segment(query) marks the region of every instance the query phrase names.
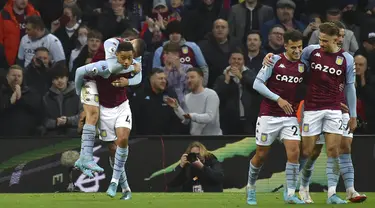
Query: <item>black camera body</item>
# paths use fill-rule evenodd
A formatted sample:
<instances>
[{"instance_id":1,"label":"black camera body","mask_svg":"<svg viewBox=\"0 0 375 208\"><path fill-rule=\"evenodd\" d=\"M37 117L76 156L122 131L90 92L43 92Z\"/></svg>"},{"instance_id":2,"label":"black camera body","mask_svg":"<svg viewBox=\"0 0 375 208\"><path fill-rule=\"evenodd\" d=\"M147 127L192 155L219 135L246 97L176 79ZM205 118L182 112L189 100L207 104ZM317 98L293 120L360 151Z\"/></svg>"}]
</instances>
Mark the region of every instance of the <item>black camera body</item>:
<instances>
[{"instance_id":1,"label":"black camera body","mask_svg":"<svg viewBox=\"0 0 375 208\"><path fill-rule=\"evenodd\" d=\"M200 154L196 153L189 153L187 156L187 160L191 163L195 162L196 160L197 162L198 156Z\"/></svg>"}]
</instances>

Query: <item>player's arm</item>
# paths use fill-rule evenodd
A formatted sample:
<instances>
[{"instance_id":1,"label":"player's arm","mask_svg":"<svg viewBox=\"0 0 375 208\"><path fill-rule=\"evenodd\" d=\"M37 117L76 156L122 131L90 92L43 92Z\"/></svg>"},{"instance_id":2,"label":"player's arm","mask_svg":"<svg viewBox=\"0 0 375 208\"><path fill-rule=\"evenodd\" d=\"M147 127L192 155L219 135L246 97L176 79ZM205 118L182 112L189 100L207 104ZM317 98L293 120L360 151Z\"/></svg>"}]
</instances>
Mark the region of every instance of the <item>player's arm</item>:
<instances>
[{"instance_id":1,"label":"player's arm","mask_svg":"<svg viewBox=\"0 0 375 208\"><path fill-rule=\"evenodd\" d=\"M140 68L140 71L135 74L135 76L128 80L129 82L129 86L132 86L140 84L142 80L142 68L141 63L135 62L135 63L140 65L136 66ZM131 68L132 67L134 71L134 67L135 68L133 65L128 68Z\"/></svg>"},{"instance_id":2,"label":"player's arm","mask_svg":"<svg viewBox=\"0 0 375 208\"><path fill-rule=\"evenodd\" d=\"M77 95L81 96L80 95L81 91L84 81L84 77L87 76L93 76L97 74L97 70L95 66L95 63L91 63L77 68L75 76L75 87Z\"/></svg>"},{"instance_id":3,"label":"player's arm","mask_svg":"<svg viewBox=\"0 0 375 208\"><path fill-rule=\"evenodd\" d=\"M280 97L280 96L276 94L269 90L265 83L266 83L271 76L273 72L273 69L275 64L280 58L280 56L276 55L274 55L272 59L273 64L270 66L268 66L264 65L260 70L255 80L253 85L253 89L260 93L263 96L267 98L276 102Z\"/></svg>"},{"instance_id":4,"label":"player's arm","mask_svg":"<svg viewBox=\"0 0 375 208\"><path fill-rule=\"evenodd\" d=\"M307 71L309 71L310 65L310 57L312 52L316 49L320 48L320 45L310 45L306 47L302 50L301 59L300 57L301 62L303 62L307 67Z\"/></svg>"},{"instance_id":5,"label":"player's arm","mask_svg":"<svg viewBox=\"0 0 375 208\"><path fill-rule=\"evenodd\" d=\"M349 109L349 113L351 118L355 118L357 117L356 106L357 101L355 83L355 72L354 59L350 54L346 53L343 55L345 55L347 64L346 78L345 93Z\"/></svg>"}]
</instances>

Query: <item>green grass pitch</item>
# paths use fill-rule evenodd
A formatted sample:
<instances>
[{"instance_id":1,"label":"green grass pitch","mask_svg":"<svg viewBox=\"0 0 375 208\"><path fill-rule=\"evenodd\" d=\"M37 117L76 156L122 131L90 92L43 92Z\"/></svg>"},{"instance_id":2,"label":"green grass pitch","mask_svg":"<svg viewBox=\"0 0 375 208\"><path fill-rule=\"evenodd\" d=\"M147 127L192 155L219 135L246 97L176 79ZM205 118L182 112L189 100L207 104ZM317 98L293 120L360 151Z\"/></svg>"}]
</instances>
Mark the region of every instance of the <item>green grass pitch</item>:
<instances>
[{"instance_id":1,"label":"green grass pitch","mask_svg":"<svg viewBox=\"0 0 375 208\"><path fill-rule=\"evenodd\" d=\"M57 193L53 194L0 194L0 207L5 208L18 208L22 207L29 208L39 207L52 208L113 208L149 208L200 208L228 208L253 207L246 204L244 193L220 193L216 194L206 193L133 193L133 198L128 201L123 201L119 200L120 194L119 192L115 198L109 198L103 193ZM375 208L375 193L367 193L368 198L365 202L360 204L332 205L325 204L326 197L326 193L312 193L312 197L316 204L304 205L287 205L282 200L282 193L257 193L258 207L266 207L273 208L299 206L311 208L330 207L344 207L371 208ZM340 197L344 197L345 193L339 193Z\"/></svg>"}]
</instances>

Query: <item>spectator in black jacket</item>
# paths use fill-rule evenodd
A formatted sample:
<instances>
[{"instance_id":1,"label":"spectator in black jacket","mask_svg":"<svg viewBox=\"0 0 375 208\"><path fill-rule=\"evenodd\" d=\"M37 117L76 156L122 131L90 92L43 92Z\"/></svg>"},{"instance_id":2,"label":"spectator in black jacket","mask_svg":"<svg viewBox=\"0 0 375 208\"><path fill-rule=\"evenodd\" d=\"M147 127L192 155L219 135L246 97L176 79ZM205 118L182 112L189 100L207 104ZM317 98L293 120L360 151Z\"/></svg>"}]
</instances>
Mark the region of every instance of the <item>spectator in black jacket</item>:
<instances>
[{"instance_id":1,"label":"spectator in black jacket","mask_svg":"<svg viewBox=\"0 0 375 208\"><path fill-rule=\"evenodd\" d=\"M12 65L9 69L7 76L7 82L0 86L0 91L1 96L0 105L0 136L31 136L35 134L37 127L41 121L41 96L23 83L23 69L18 65Z\"/></svg>"},{"instance_id":2,"label":"spectator in black jacket","mask_svg":"<svg viewBox=\"0 0 375 208\"><path fill-rule=\"evenodd\" d=\"M30 87L37 91L40 95L41 96L43 96L48 90L51 85L51 80L48 72L50 68L51 64L51 62L48 48L42 47L40 47L35 50L35 54L33 58L31 63L29 64L25 73L25 75L24 79L28 87Z\"/></svg>"},{"instance_id":3,"label":"spectator in black jacket","mask_svg":"<svg viewBox=\"0 0 375 208\"><path fill-rule=\"evenodd\" d=\"M185 192L223 192L223 186L224 172L222 168L221 164L213 154L209 152L203 144L199 142L192 142L188 147L183 155L181 156L180 163L174 170L178 175L171 181L168 184L169 187L183 187L180 191Z\"/></svg>"},{"instance_id":4,"label":"spectator in black jacket","mask_svg":"<svg viewBox=\"0 0 375 208\"><path fill-rule=\"evenodd\" d=\"M220 123L223 134L234 134L238 135L251 134L255 133L255 125L259 110L259 105L256 105L257 95L253 89L253 84L256 76L255 72L247 68L244 64L244 55L240 49L236 49L231 54L229 61L229 66L224 71L222 75L218 77L215 83L214 88L220 99Z\"/></svg>"},{"instance_id":5,"label":"spectator in black jacket","mask_svg":"<svg viewBox=\"0 0 375 208\"><path fill-rule=\"evenodd\" d=\"M167 82L166 75L162 69L154 68L150 74L149 82L147 82L133 94L132 100L130 100L132 108L133 118L133 131L138 135L160 135L183 134L188 134L188 128L180 122L180 119L175 114L172 108L171 108L164 102L165 96L171 97L177 99L177 93L171 88L167 88Z\"/></svg>"},{"instance_id":6,"label":"spectator in black jacket","mask_svg":"<svg viewBox=\"0 0 375 208\"><path fill-rule=\"evenodd\" d=\"M44 126L47 131L47 135L60 135L77 136L77 130L80 112L82 111L82 107L79 96L75 93L75 87L74 83L68 81L68 70L60 65L55 67L51 70L52 86L43 98L43 106L45 114Z\"/></svg>"},{"instance_id":7,"label":"spectator in black jacket","mask_svg":"<svg viewBox=\"0 0 375 208\"><path fill-rule=\"evenodd\" d=\"M209 69L209 78L208 82L207 87L212 88L216 78L222 74L223 70L227 65L227 61L230 56L230 51L237 46L241 45L241 42L233 38L229 38L228 33L229 35L229 29L228 22L223 19L218 19L213 23L212 34L208 35L207 40L204 40L199 43L199 47L200 47L205 59Z\"/></svg>"}]
</instances>

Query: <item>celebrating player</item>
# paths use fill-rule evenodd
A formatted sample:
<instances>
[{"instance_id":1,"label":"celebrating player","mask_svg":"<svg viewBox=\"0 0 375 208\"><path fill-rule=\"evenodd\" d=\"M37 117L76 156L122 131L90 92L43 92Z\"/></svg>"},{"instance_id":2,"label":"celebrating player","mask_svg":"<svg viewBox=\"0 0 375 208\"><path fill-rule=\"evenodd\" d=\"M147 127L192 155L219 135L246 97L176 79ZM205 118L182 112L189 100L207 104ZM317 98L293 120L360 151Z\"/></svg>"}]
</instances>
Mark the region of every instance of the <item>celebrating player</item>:
<instances>
[{"instance_id":1,"label":"celebrating player","mask_svg":"<svg viewBox=\"0 0 375 208\"><path fill-rule=\"evenodd\" d=\"M142 78L141 72L131 79L128 80L129 74L126 70L117 74L113 74L107 79L97 76L96 81L100 98L100 139L107 142L115 142L116 145L110 146L110 151L115 152L114 156L113 173L112 178L106 194L113 198L116 195L118 184L121 183L123 194L121 199L126 200L131 199L131 192L127 180L125 169L125 165L128 155L128 141L132 125L132 116L128 98L127 97L127 90L125 87L129 85L139 84L141 80L134 78L138 77ZM134 50L132 44L129 42L125 42L124 44L120 44L118 50L122 47L121 59L124 60L123 65L127 67L134 63L133 57L134 55ZM138 80L137 83L130 82L134 80Z\"/></svg>"},{"instance_id":2,"label":"celebrating player","mask_svg":"<svg viewBox=\"0 0 375 208\"><path fill-rule=\"evenodd\" d=\"M302 83L305 70L305 65L299 61L301 56L303 35L299 32L295 30L284 33L284 40L286 52L283 54L273 56L273 64L269 67L264 66L259 72L253 86L257 91L265 97L262 101L256 129L256 140L257 146L256 153L250 162L248 181L247 203L251 205L257 205L256 199L255 184L262 166L270 149L272 143L278 138L283 141L287 154L286 174L287 192L284 196L285 203L294 204L305 204L295 194L299 169L299 153L300 135L299 126L293 106L297 104L296 97L297 88Z\"/></svg>"},{"instance_id":3,"label":"celebrating player","mask_svg":"<svg viewBox=\"0 0 375 208\"><path fill-rule=\"evenodd\" d=\"M353 137L353 133L349 129L347 126L350 118L348 110L346 105L345 96L343 91L341 94L341 99L343 110L344 110L342 120L343 136L341 141L340 150L340 172L344 182L346 190L347 195L346 199L354 203L362 202L366 200L367 196L359 194L354 188L354 171L353 164L351 158L351 146ZM311 156L308 159L302 171L301 176L301 184L300 190L303 191L308 192L308 189L310 182L316 159L319 157L321 150L325 141L324 134L321 134L315 146ZM338 46L342 49L343 40L345 36L345 26L340 22L335 22L336 26L339 26L340 32L337 42ZM309 194L310 193L301 193L301 195L306 195L306 203L313 203Z\"/></svg>"},{"instance_id":4,"label":"celebrating player","mask_svg":"<svg viewBox=\"0 0 375 208\"><path fill-rule=\"evenodd\" d=\"M126 65L127 63L123 55L126 51L122 50L128 50L125 46L131 44L122 42L120 39L113 38L105 41L104 45L106 60L93 63L78 68L76 72L75 82L77 94L81 95L81 101L83 104L85 115L85 125L83 126L82 137L81 152L80 159L75 162L75 167L81 170L86 176L93 177L93 172L101 172L105 171L93 161L93 149L96 131L96 124L98 120L99 110L99 98L96 83L93 77L98 76L108 78L113 73L117 73L125 68L127 68L126 72L130 72L136 70L135 72L140 71L140 65L139 63L134 66ZM130 85L139 83L142 77L137 76L132 79L128 80Z\"/></svg>"},{"instance_id":5,"label":"celebrating player","mask_svg":"<svg viewBox=\"0 0 375 208\"><path fill-rule=\"evenodd\" d=\"M328 22L320 25L319 45L311 45L305 48L302 53L301 59L305 64L309 66L311 73L309 80L308 89L304 103L304 107L302 129L302 152L300 160L301 167L304 167L307 160L312 154L315 144L318 139L320 134L324 132L326 141L327 158L328 156L326 171L328 179L328 195L327 204L344 204L347 203L336 195L336 191L339 175L339 171L337 171L339 164L339 152L343 130L343 124L341 108L341 93L345 88L345 95L349 109L350 118L348 123L348 127L352 133L355 129L357 124L356 117L356 92L354 83L355 79L355 74L353 57L349 53L345 52L338 46L337 42L340 30L334 23ZM302 187L299 192L302 199L307 203L312 202L309 192L308 187ZM272 54L268 54L265 62L271 62L270 58Z\"/></svg>"}]
</instances>

